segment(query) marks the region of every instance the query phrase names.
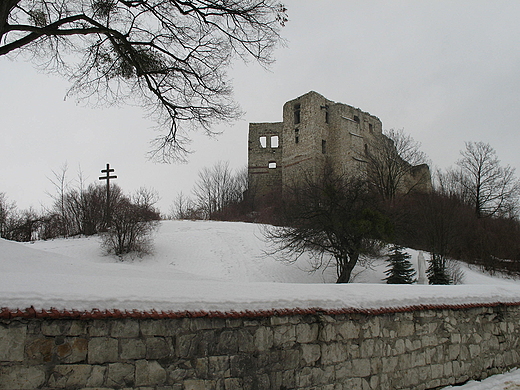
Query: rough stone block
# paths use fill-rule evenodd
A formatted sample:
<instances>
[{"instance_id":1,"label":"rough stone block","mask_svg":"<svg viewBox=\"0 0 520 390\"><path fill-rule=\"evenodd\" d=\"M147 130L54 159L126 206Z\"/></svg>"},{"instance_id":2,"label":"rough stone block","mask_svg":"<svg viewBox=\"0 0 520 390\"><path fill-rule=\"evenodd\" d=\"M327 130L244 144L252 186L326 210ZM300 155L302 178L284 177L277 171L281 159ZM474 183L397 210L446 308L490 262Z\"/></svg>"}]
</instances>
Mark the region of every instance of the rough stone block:
<instances>
[{"instance_id":1,"label":"rough stone block","mask_svg":"<svg viewBox=\"0 0 520 390\"><path fill-rule=\"evenodd\" d=\"M217 352L219 355L230 354L234 354L239 351L250 352L254 350L253 337L250 332L246 329L242 329L238 330L226 330L222 332L218 338Z\"/></svg>"},{"instance_id":2,"label":"rough stone block","mask_svg":"<svg viewBox=\"0 0 520 390\"><path fill-rule=\"evenodd\" d=\"M270 325L274 326L283 325L289 323L289 317L287 316L272 316L274 317L270 317Z\"/></svg>"},{"instance_id":3,"label":"rough stone block","mask_svg":"<svg viewBox=\"0 0 520 390\"><path fill-rule=\"evenodd\" d=\"M117 338L134 338L139 336L139 331L140 329L138 320L130 319L126 319L122 320L116 321L112 324L111 332L111 336Z\"/></svg>"},{"instance_id":4,"label":"rough stone block","mask_svg":"<svg viewBox=\"0 0 520 390\"><path fill-rule=\"evenodd\" d=\"M88 326L87 328L88 332L88 334L92 337L96 337L109 336L110 332L111 326L113 322L109 320L92 320Z\"/></svg>"},{"instance_id":5,"label":"rough stone block","mask_svg":"<svg viewBox=\"0 0 520 390\"><path fill-rule=\"evenodd\" d=\"M140 361L136 361L135 368L135 386L161 386L166 384L166 371L158 362L154 361L138 360Z\"/></svg>"},{"instance_id":6,"label":"rough stone block","mask_svg":"<svg viewBox=\"0 0 520 390\"><path fill-rule=\"evenodd\" d=\"M318 337L318 333L319 329L317 324L312 324L302 323L297 325L296 326L296 334L298 343L309 343L316 342Z\"/></svg>"},{"instance_id":7,"label":"rough stone block","mask_svg":"<svg viewBox=\"0 0 520 390\"><path fill-rule=\"evenodd\" d=\"M165 358L171 355L172 353L170 346L166 339L161 337L153 337L145 339L146 349L146 359L160 359Z\"/></svg>"},{"instance_id":8,"label":"rough stone block","mask_svg":"<svg viewBox=\"0 0 520 390\"><path fill-rule=\"evenodd\" d=\"M227 390L241 390L243 389L241 380L237 378L226 378L224 381L224 389Z\"/></svg>"},{"instance_id":9,"label":"rough stone block","mask_svg":"<svg viewBox=\"0 0 520 390\"><path fill-rule=\"evenodd\" d=\"M347 321L349 322L343 322L339 324L336 326L337 332L337 333L341 338L345 340L356 339L359 337L360 331L360 326L356 323L352 321Z\"/></svg>"},{"instance_id":10,"label":"rough stone block","mask_svg":"<svg viewBox=\"0 0 520 390\"><path fill-rule=\"evenodd\" d=\"M331 323L325 323L327 324L323 324L321 328L319 333L319 337L320 341L327 342L331 342L336 340L337 336L337 331L335 324Z\"/></svg>"},{"instance_id":11,"label":"rough stone block","mask_svg":"<svg viewBox=\"0 0 520 390\"><path fill-rule=\"evenodd\" d=\"M296 330L294 326L288 325L275 326L273 333L274 339L274 346L278 347L287 348L293 346L296 341Z\"/></svg>"},{"instance_id":12,"label":"rough stone block","mask_svg":"<svg viewBox=\"0 0 520 390\"><path fill-rule=\"evenodd\" d=\"M120 351L120 355L121 359L126 360L131 360L144 359L146 356L146 347L145 342L141 339L119 339Z\"/></svg>"},{"instance_id":13,"label":"rough stone block","mask_svg":"<svg viewBox=\"0 0 520 390\"><path fill-rule=\"evenodd\" d=\"M381 332L380 319L377 317L369 317L368 321L364 324L362 328L363 330L363 336L366 338L372 338L379 337L381 336ZM391 332L389 337L394 337Z\"/></svg>"},{"instance_id":14,"label":"rough stone block","mask_svg":"<svg viewBox=\"0 0 520 390\"><path fill-rule=\"evenodd\" d=\"M208 379L209 367L209 360L206 356L205 358L200 358L192 360L193 370L194 368L195 377L203 379Z\"/></svg>"},{"instance_id":15,"label":"rough stone block","mask_svg":"<svg viewBox=\"0 0 520 390\"><path fill-rule=\"evenodd\" d=\"M130 364L120 363L113 363L108 365L108 375L106 384L111 387L115 387L119 388L124 387L130 387L134 386L135 380L135 369L134 365Z\"/></svg>"},{"instance_id":16,"label":"rough stone block","mask_svg":"<svg viewBox=\"0 0 520 390\"><path fill-rule=\"evenodd\" d=\"M54 343L53 339L49 338L37 338L27 343L26 349L26 356L28 360L31 364L37 364L49 362L52 360L53 351ZM0 341L1 346L2 341Z\"/></svg>"},{"instance_id":17,"label":"rough stone block","mask_svg":"<svg viewBox=\"0 0 520 390\"><path fill-rule=\"evenodd\" d=\"M12 323L7 327L0 326L0 361L23 361L24 357L24 350L27 333L27 327L25 324L17 323L16 324Z\"/></svg>"},{"instance_id":18,"label":"rough stone block","mask_svg":"<svg viewBox=\"0 0 520 390\"><path fill-rule=\"evenodd\" d=\"M255 332L254 337L254 343L256 348L260 351L266 351L270 349L274 344L274 338L272 329L264 326L258 328Z\"/></svg>"},{"instance_id":19,"label":"rough stone block","mask_svg":"<svg viewBox=\"0 0 520 390\"><path fill-rule=\"evenodd\" d=\"M91 339L88 344L88 363L92 364L118 362L118 340L113 338L103 337L97 337Z\"/></svg>"},{"instance_id":20,"label":"rough stone block","mask_svg":"<svg viewBox=\"0 0 520 390\"><path fill-rule=\"evenodd\" d=\"M56 347L56 354L58 358L64 363L76 363L80 362L85 361L87 357L87 353L88 341L84 338L75 338L71 339L66 339L64 343Z\"/></svg>"},{"instance_id":21,"label":"rough stone block","mask_svg":"<svg viewBox=\"0 0 520 390\"><path fill-rule=\"evenodd\" d=\"M398 365L399 361L398 357L383 357L382 360L383 368L383 372L387 373L394 372L396 369Z\"/></svg>"},{"instance_id":22,"label":"rough stone block","mask_svg":"<svg viewBox=\"0 0 520 390\"><path fill-rule=\"evenodd\" d=\"M187 380L185 381L184 382L184 389L187 390L215 390L216 388L216 384L214 381L202 380Z\"/></svg>"},{"instance_id":23,"label":"rough stone block","mask_svg":"<svg viewBox=\"0 0 520 390\"><path fill-rule=\"evenodd\" d=\"M357 377L366 377L370 375L371 373L371 364L370 359L355 359L353 360L352 361L352 376ZM394 359L392 358L385 358L388 359Z\"/></svg>"},{"instance_id":24,"label":"rough stone block","mask_svg":"<svg viewBox=\"0 0 520 390\"><path fill-rule=\"evenodd\" d=\"M45 383L46 375L44 368L40 366L31 366L27 367L21 366L0 366L0 389L34 389L39 388Z\"/></svg>"},{"instance_id":25,"label":"rough stone block","mask_svg":"<svg viewBox=\"0 0 520 390\"><path fill-rule=\"evenodd\" d=\"M87 386L90 387L101 387L104 383L105 377L105 373L107 369L108 368L104 366L94 365L93 364L91 373L89 378L87 381Z\"/></svg>"},{"instance_id":26,"label":"rough stone block","mask_svg":"<svg viewBox=\"0 0 520 390\"><path fill-rule=\"evenodd\" d=\"M61 388L70 388L87 387L92 374L93 368L91 365L85 364L76 364L74 365L59 365L55 366L50 376L48 383L50 387Z\"/></svg>"},{"instance_id":27,"label":"rough stone block","mask_svg":"<svg viewBox=\"0 0 520 390\"><path fill-rule=\"evenodd\" d=\"M319 344L303 344L302 346L301 344L302 356L303 360L306 366L307 365L312 365L321 358L321 349Z\"/></svg>"},{"instance_id":28,"label":"rough stone block","mask_svg":"<svg viewBox=\"0 0 520 390\"><path fill-rule=\"evenodd\" d=\"M229 356L210 356L208 363L208 374L210 377L221 378L226 378L230 377L230 360Z\"/></svg>"},{"instance_id":29,"label":"rough stone block","mask_svg":"<svg viewBox=\"0 0 520 390\"><path fill-rule=\"evenodd\" d=\"M230 357L230 371L231 377L237 377L242 378L246 376L250 375L256 371L258 367L258 358L251 354L247 354L245 355L238 355Z\"/></svg>"},{"instance_id":30,"label":"rough stone block","mask_svg":"<svg viewBox=\"0 0 520 390\"><path fill-rule=\"evenodd\" d=\"M322 364L327 365L345 361L347 358L347 352L345 346L341 344L337 343L331 344L323 344L321 347L321 358Z\"/></svg>"}]
</instances>

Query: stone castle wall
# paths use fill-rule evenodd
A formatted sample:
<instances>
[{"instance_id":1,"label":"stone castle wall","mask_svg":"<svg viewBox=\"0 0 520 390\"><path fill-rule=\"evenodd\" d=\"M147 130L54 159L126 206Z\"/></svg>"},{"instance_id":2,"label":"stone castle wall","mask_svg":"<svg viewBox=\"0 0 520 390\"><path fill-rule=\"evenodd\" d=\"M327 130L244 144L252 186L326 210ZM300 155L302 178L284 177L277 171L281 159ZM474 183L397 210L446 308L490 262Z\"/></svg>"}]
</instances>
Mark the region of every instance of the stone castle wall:
<instances>
[{"instance_id":1,"label":"stone castle wall","mask_svg":"<svg viewBox=\"0 0 520 390\"><path fill-rule=\"evenodd\" d=\"M253 192L260 196L268 194L274 190L280 194L285 186L291 186L307 177L313 178L323 173L326 162L331 164L337 172L351 174L365 173L367 169L366 150L379 137L385 137L382 132L382 124L379 118L352 106L331 101L312 91L286 103L283 105L282 122L268 123L251 123L249 127L249 149L248 153L249 177ZM405 193L411 188L426 192L431 189L429 166L425 165L416 169L416 173L404 179ZM261 145L260 138L269 138L275 134L281 142L276 148ZM276 160L276 167L269 169L269 163Z\"/></svg>"},{"instance_id":2,"label":"stone castle wall","mask_svg":"<svg viewBox=\"0 0 520 390\"><path fill-rule=\"evenodd\" d=\"M485 377L520 365L520 306L489 305L485 307L446 307L371 311L347 310L334 312L296 310L283 313L212 313L214 317L153 319L142 313L132 312L117 318L105 318L97 313L87 318L77 319L58 318L60 314L52 313L51 318L24 318L15 313L0 320L0 389L33 389L38 388L71 389L211 390L276 389L339 390L428 389ZM208 315L203 313L184 313L185 316Z\"/></svg>"}]
</instances>

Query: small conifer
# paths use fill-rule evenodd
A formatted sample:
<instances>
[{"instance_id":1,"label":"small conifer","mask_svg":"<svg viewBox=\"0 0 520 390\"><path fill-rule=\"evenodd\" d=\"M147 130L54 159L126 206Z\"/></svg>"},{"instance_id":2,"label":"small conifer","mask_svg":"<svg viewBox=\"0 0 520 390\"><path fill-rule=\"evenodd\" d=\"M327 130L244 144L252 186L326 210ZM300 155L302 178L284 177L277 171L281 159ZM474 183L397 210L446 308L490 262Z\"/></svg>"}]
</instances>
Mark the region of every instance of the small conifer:
<instances>
[{"instance_id":1,"label":"small conifer","mask_svg":"<svg viewBox=\"0 0 520 390\"><path fill-rule=\"evenodd\" d=\"M404 252L402 247L394 245L391 249L387 259L388 263L388 268L384 273L388 276L385 279L387 284L411 284L415 282L414 277L416 273L409 260L411 257L408 253Z\"/></svg>"},{"instance_id":2,"label":"small conifer","mask_svg":"<svg viewBox=\"0 0 520 390\"><path fill-rule=\"evenodd\" d=\"M452 284L452 281L448 271L446 261L439 256L432 253L432 257L429 261L429 266L427 270L427 274L430 285L447 285Z\"/></svg>"}]
</instances>

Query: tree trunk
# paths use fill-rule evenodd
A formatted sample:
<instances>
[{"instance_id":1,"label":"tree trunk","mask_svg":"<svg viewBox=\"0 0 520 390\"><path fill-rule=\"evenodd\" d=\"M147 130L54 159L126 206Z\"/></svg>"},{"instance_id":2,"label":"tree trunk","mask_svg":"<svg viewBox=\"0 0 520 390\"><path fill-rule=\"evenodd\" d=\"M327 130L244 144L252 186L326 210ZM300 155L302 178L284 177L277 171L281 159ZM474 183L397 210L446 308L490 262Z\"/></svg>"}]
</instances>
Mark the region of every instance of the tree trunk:
<instances>
[{"instance_id":1,"label":"tree trunk","mask_svg":"<svg viewBox=\"0 0 520 390\"><path fill-rule=\"evenodd\" d=\"M359 257L359 253L356 253L349 256L345 256L345 257L341 259L337 259L339 265L340 271L336 283L350 283L351 274L353 269L357 263Z\"/></svg>"}]
</instances>

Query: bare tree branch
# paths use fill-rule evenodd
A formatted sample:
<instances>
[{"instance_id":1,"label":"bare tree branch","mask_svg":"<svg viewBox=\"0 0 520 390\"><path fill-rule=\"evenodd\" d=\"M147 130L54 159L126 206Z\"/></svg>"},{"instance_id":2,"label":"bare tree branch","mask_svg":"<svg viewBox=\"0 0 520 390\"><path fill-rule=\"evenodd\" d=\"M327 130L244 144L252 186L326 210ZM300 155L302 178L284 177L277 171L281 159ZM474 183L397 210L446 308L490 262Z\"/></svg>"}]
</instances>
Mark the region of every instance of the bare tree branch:
<instances>
[{"instance_id":1,"label":"bare tree branch","mask_svg":"<svg viewBox=\"0 0 520 390\"><path fill-rule=\"evenodd\" d=\"M223 0L128 0L4 0L0 5L0 56L18 53L31 53L42 69L58 73L70 79L73 83L69 92L87 103L103 105L138 102L157 123L161 133L152 142L150 157L160 161L184 160L189 152L189 131L199 128L209 135L215 123L231 121L242 114L232 99L232 90L225 71L235 57L256 61L265 66L273 62L272 54L276 46L283 42L278 32L287 20L285 7L275 0L240 0L231 2Z\"/></svg>"}]
</instances>

